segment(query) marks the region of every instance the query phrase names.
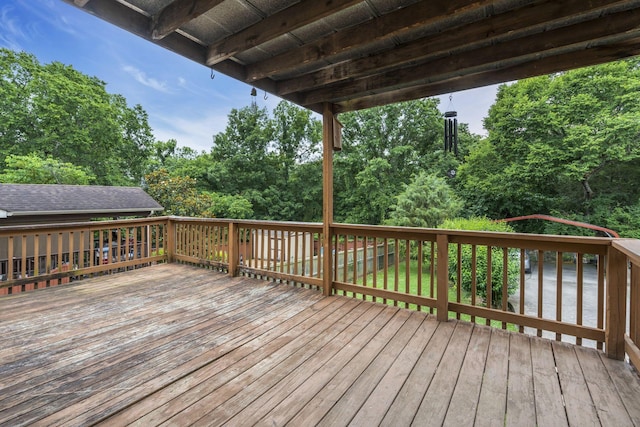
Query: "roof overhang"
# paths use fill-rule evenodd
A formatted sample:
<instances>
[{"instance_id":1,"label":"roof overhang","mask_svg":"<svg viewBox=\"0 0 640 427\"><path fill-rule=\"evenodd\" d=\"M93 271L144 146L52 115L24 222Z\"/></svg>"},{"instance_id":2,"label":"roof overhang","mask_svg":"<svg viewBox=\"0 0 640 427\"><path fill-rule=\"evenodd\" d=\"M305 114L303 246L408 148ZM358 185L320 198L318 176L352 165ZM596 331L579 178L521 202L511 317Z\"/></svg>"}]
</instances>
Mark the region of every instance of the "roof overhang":
<instances>
[{"instance_id":1,"label":"roof overhang","mask_svg":"<svg viewBox=\"0 0 640 427\"><path fill-rule=\"evenodd\" d=\"M328 2L313 0L164 0L63 0L87 12L216 71L318 112L324 103L332 104L335 113L421 98L607 62L640 54L640 0L421 0L336 0Z\"/></svg>"}]
</instances>

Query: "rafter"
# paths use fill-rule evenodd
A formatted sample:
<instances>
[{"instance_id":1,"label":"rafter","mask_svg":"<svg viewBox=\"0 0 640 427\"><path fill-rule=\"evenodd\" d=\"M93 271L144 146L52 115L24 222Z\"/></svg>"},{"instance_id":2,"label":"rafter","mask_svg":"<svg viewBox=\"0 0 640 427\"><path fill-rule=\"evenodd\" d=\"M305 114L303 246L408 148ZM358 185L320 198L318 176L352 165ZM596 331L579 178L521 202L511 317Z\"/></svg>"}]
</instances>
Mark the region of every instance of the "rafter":
<instances>
[{"instance_id":1,"label":"rafter","mask_svg":"<svg viewBox=\"0 0 640 427\"><path fill-rule=\"evenodd\" d=\"M205 13L225 0L177 0L169 4L156 15L152 19L151 36L155 41L163 38L183 25Z\"/></svg>"},{"instance_id":2,"label":"rafter","mask_svg":"<svg viewBox=\"0 0 640 427\"><path fill-rule=\"evenodd\" d=\"M384 15L372 22L367 22L330 35L313 42L260 62L248 65L246 81L254 81L278 73L292 69L301 65L320 61L324 58L342 53L359 46L378 41L390 39L408 31L423 27L436 21L441 18L443 14L464 13L473 13L493 2L489 0L480 1L468 0L454 0L446 2L420 2L399 10Z\"/></svg>"},{"instance_id":3,"label":"rafter","mask_svg":"<svg viewBox=\"0 0 640 427\"><path fill-rule=\"evenodd\" d=\"M356 4L361 3L361 0L334 0L328 1L304 0L265 19L221 41L210 46L208 50L207 65L214 65L238 53L273 39L284 34Z\"/></svg>"},{"instance_id":4,"label":"rafter","mask_svg":"<svg viewBox=\"0 0 640 427\"><path fill-rule=\"evenodd\" d=\"M561 24L569 18L576 22L576 15L582 16L582 20L595 19L612 6L622 6L629 3L620 1L604 0L589 2L592 9L586 10L584 0L571 0L563 2L551 1L544 1L515 10L511 13L492 16L485 20L446 30L367 57L346 61L294 78L278 82L278 93L285 94L300 91L307 91L317 87L336 83L348 79L352 79L374 74L383 70L429 59L434 60L457 53L494 45L506 40L542 32ZM522 26L521 22L527 22L527 26Z\"/></svg>"},{"instance_id":5,"label":"rafter","mask_svg":"<svg viewBox=\"0 0 640 427\"><path fill-rule=\"evenodd\" d=\"M369 0L278 0L280 12L270 12L273 2L266 0L241 0L237 2L217 0L163 0L166 7L157 12L156 2L124 0L62 0L117 26L219 72L318 112L323 112L323 102L334 103L339 111L362 108L490 84L637 55L640 41L640 0L386 0L378 4ZM243 20L247 17L235 11L239 3L247 5L265 18L253 25ZM203 15L215 21L219 13L230 21L221 26L193 25L192 21ZM299 45L288 48L282 36L300 29ZM284 51L268 59L261 59L277 45ZM220 37L222 27L224 32L232 28L244 28L225 38ZM309 34L324 34L333 30L332 34L309 41L304 40ZM276 42L262 49L239 54L270 41Z\"/></svg>"},{"instance_id":6,"label":"rafter","mask_svg":"<svg viewBox=\"0 0 640 427\"><path fill-rule=\"evenodd\" d=\"M520 63L585 49L592 45L617 42L621 40L635 38L640 34L640 10L636 9L606 16L598 20L597 25L591 21L560 28L540 34L535 34L501 43L496 46L488 46L468 52L463 52L413 66L396 69L366 78L352 80L310 91L301 96L301 103L305 105L321 102L336 102L373 93L397 90L427 81L431 81L511 67Z\"/></svg>"},{"instance_id":7,"label":"rafter","mask_svg":"<svg viewBox=\"0 0 640 427\"><path fill-rule=\"evenodd\" d=\"M465 74L452 79L418 85L396 91L377 94L369 94L344 101L335 104L335 113L341 113L375 107L397 102L407 101L470 89L568 70L583 66L585 60L594 65L613 61L630 56L640 55L640 37L604 46L591 47L584 50L570 52L554 56L548 61L540 61L535 59L504 69Z\"/></svg>"}]
</instances>

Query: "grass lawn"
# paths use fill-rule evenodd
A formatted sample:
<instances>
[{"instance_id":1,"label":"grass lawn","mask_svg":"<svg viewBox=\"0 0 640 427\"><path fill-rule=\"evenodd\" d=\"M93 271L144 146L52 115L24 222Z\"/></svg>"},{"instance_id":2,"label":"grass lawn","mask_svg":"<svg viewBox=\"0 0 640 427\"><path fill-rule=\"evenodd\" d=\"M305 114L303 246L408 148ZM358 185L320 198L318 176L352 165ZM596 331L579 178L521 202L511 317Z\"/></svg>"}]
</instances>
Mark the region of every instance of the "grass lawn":
<instances>
[{"instance_id":1,"label":"grass lawn","mask_svg":"<svg viewBox=\"0 0 640 427\"><path fill-rule=\"evenodd\" d=\"M410 260L408 276L406 269L406 262L399 263L397 283L396 284L395 268L394 264L389 266L387 274L387 290L393 290L397 289L400 292L427 297L436 297L437 289L437 278L434 273L433 287L431 285L431 279L430 272L428 267L423 267L422 275L421 292L418 292L418 281L419 273L417 260ZM376 283L375 288L384 289L384 271L378 271L375 278ZM466 304L471 304L471 296L465 291L461 289L460 302ZM454 287L449 287L449 301L457 301L457 289ZM409 304L402 302L397 302L398 306L409 308L414 310L418 310L418 306L414 304ZM374 288L374 276L370 272L367 276L367 287ZM366 300L384 303L384 299L366 296ZM491 321L491 326L498 328L502 328L502 322L498 321ZM460 314L460 320L471 321L471 316L464 314ZM507 324L507 330L518 331L517 325ZM479 324L485 324L485 318L476 317L475 322ZM456 312L449 312L449 318L456 318ZM422 306L420 311L429 311L430 307ZM396 304L392 299L385 302L390 305ZM430 290L433 288L433 295Z\"/></svg>"}]
</instances>

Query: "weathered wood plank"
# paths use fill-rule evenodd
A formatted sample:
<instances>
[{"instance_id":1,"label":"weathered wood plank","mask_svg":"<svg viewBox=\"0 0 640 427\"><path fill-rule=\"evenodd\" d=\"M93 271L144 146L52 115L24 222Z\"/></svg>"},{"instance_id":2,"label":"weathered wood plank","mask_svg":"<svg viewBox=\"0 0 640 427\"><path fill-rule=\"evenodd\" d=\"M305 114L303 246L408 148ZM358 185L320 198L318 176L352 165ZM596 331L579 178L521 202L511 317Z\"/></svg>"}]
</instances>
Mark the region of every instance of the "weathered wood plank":
<instances>
[{"instance_id":1,"label":"weathered wood plank","mask_svg":"<svg viewBox=\"0 0 640 427\"><path fill-rule=\"evenodd\" d=\"M366 306L366 311L347 328L289 375L268 391L248 405L229 420L229 425L240 424L252 425L256 423L277 405L281 403L294 390L301 386L318 370L323 369L337 354L351 343L380 313L385 306L379 305Z\"/></svg>"},{"instance_id":2,"label":"weathered wood plank","mask_svg":"<svg viewBox=\"0 0 640 427\"><path fill-rule=\"evenodd\" d=\"M423 321L408 344L403 349L401 353L370 395L351 422L352 425L374 425L383 419L406 380L432 337L438 325L438 323L432 315Z\"/></svg>"},{"instance_id":3,"label":"weathered wood plank","mask_svg":"<svg viewBox=\"0 0 640 427\"><path fill-rule=\"evenodd\" d=\"M367 311L368 305L359 303L355 300L351 300L353 308L335 323L331 324L328 317L321 322L328 327L324 333L315 335L312 340L297 351L283 357L279 357L274 366L264 366L269 364L261 363L218 389L215 394L228 396L225 401L212 395L207 396L208 399L214 399L214 403L207 407L203 417L198 420L194 425L221 425L257 399L262 400L264 395L281 382L297 371L321 350L323 354L332 340L338 339L343 332ZM309 372L313 372L313 367L318 365L308 365ZM249 423L245 418L241 416L242 423ZM286 395L287 391L283 391Z\"/></svg>"},{"instance_id":4,"label":"weathered wood plank","mask_svg":"<svg viewBox=\"0 0 640 427\"><path fill-rule=\"evenodd\" d=\"M180 360L185 362L189 359L179 359L182 354L190 355L189 349L192 345L195 351L201 353L203 348L207 348L207 337L211 336L211 346L216 347L215 334L209 334L204 330L192 331L192 339L188 339L178 336L174 338L180 345L169 343L156 348L147 348L149 342L141 339L137 349L123 348L115 352L115 358L102 360L98 357L87 366L81 364L75 365L75 371L62 377L63 383L52 382L47 388L39 387L35 389L38 394L29 398L23 405L18 405L11 408L12 413L29 411L32 421L38 415L34 408L38 408L38 404L45 404L48 411L68 405L77 400L83 400L84 396L75 396L69 390L85 390L93 384L100 384L99 390L109 389L108 385L112 383L123 386L137 376L137 369L143 373L152 374L155 370L149 370L144 361L152 361L155 368L162 372L162 366L176 364ZM297 299L293 295L288 299L283 299L278 291L270 292L273 298L268 298L272 303L276 303L279 297L281 306L288 311L295 307L296 301L304 304L305 298ZM242 324L247 322L247 312L235 317L242 322L233 326L239 330ZM234 319L228 317L223 320L222 325L233 323ZM286 314L288 318L305 307L294 309L293 313ZM247 332L255 328L255 324L248 323ZM283 311L272 305L275 314ZM108 343L117 348L118 344L115 340ZM193 294L194 301L199 299L199 294ZM247 288L246 293L251 294L252 290ZM164 312L158 312L157 316L163 316ZM235 294L231 293L228 298L233 298ZM220 327L213 323L214 329ZM116 394L122 393L122 389L118 390ZM239 298L239 303L244 300ZM277 323L282 323L282 318ZM233 333L233 329L227 332ZM132 385L138 385L133 381ZM219 305L215 303L212 307Z\"/></svg>"},{"instance_id":5,"label":"weathered wood plank","mask_svg":"<svg viewBox=\"0 0 640 427\"><path fill-rule=\"evenodd\" d=\"M474 326L473 324L464 322L457 322L456 327L439 366L415 416L413 423L417 425L426 426L441 426L444 420L455 387Z\"/></svg>"},{"instance_id":6,"label":"weathered wood plank","mask_svg":"<svg viewBox=\"0 0 640 427\"><path fill-rule=\"evenodd\" d=\"M479 399L484 370L491 337L491 328L484 326L475 326L469 343L451 401L447 411L443 425L455 427L468 424L474 420Z\"/></svg>"},{"instance_id":7,"label":"weathered wood plank","mask_svg":"<svg viewBox=\"0 0 640 427\"><path fill-rule=\"evenodd\" d=\"M179 397L172 400L171 412L176 414L165 424L174 426L192 425L200 420L201 425L212 425L217 424L201 418L211 410L231 399L245 387L251 387L254 379L267 375L271 376L271 370L290 355L303 350L309 345L313 338L321 333L331 326L337 323L357 305L357 301L341 298L336 300L327 310L320 311L299 324L270 341L258 339L250 344L255 347L255 351L248 355L229 369L207 379ZM189 402L181 411L173 404L177 401L185 401ZM195 401L184 399L188 395L194 397ZM143 423L150 423L147 419Z\"/></svg>"},{"instance_id":8,"label":"weathered wood plank","mask_svg":"<svg viewBox=\"0 0 640 427\"><path fill-rule=\"evenodd\" d=\"M82 309L77 310L90 320L85 326L83 331L74 329L72 334L58 323L49 318L45 327L50 330L50 338L42 340L39 347L32 349L26 346L22 347L23 359L16 355L14 363L6 365L12 382L19 381L16 377L20 370L43 364L39 359L43 357L48 365L48 371L55 367L50 365L52 356L56 357L55 363L67 365L80 361L82 353L89 353L89 357L95 357L102 351L111 351L126 350L126 344L131 343L135 346L136 341L161 334L171 335L173 328L183 329L193 323L205 320L202 308L206 298L217 298L226 296L222 292L228 285L217 287L207 295L194 290L190 297L192 301L177 299L162 305L162 295L152 297L159 303L149 300L148 304L130 315L114 316L107 314L96 314L97 310L95 305L89 304ZM248 303L254 298L249 295L243 297L232 290L227 290L226 299L237 298ZM136 320L125 324L120 322L121 317L132 317ZM277 291L266 288L262 292L277 295ZM228 304L224 307L220 305L220 312L224 314L225 308L233 308ZM94 325L98 333L91 333L90 325ZM177 319L184 321L176 324Z\"/></svg>"},{"instance_id":9,"label":"weathered wood plank","mask_svg":"<svg viewBox=\"0 0 640 427\"><path fill-rule=\"evenodd\" d=\"M611 359L602 353L600 353L600 357L607 372L625 406L626 410L635 426L640 426L640 383L638 373L629 364Z\"/></svg>"},{"instance_id":10,"label":"weathered wood plank","mask_svg":"<svg viewBox=\"0 0 640 427\"><path fill-rule=\"evenodd\" d=\"M553 342L552 345L555 357L560 383L563 393L568 420L570 425L582 426L601 425L587 386L582 369L578 360L573 346L559 342Z\"/></svg>"},{"instance_id":11,"label":"weathered wood plank","mask_svg":"<svg viewBox=\"0 0 640 427\"><path fill-rule=\"evenodd\" d=\"M632 421L629 415L626 411L625 407L598 354L593 350L580 347L574 347L575 351L583 372L586 383L596 409L598 413L600 422L602 426L615 426L632 425Z\"/></svg>"},{"instance_id":12,"label":"weathered wood plank","mask_svg":"<svg viewBox=\"0 0 640 427\"><path fill-rule=\"evenodd\" d=\"M398 311L396 307L386 307L383 311L360 333L346 346L331 359L331 361L318 370L303 384L295 390L291 390L290 394L277 405L259 421L256 425L270 426L275 425L283 425L288 422L301 410L307 405L311 405L316 402L316 397L338 373L338 368L346 365L357 356L362 349L370 342L381 343L393 328L386 326ZM384 330L388 331L383 335Z\"/></svg>"},{"instance_id":13,"label":"weathered wood plank","mask_svg":"<svg viewBox=\"0 0 640 427\"><path fill-rule=\"evenodd\" d=\"M455 329L455 322L440 322L435 332L404 384L402 388L395 398L391 406L382 420L381 426L402 426L411 425L414 417L422 401L423 396L425 395L446 351L448 344Z\"/></svg>"},{"instance_id":14,"label":"weathered wood plank","mask_svg":"<svg viewBox=\"0 0 640 427\"><path fill-rule=\"evenodd\" d=\"M509 352L509 333L503 330L493 329L491 334L491 338L481 388L475 419L475 426L489 426L493 427L504 426L504 419L506 411L506 407L508 380Z\"/></svg>"},{"instance_id":15,"label":"weathered wood plank","mask_svg":"<svg viewBox=\"0 0 640 427\"><path fill-rule=\"evenodd\" d=\"M161 302L154 304L150 301L133 312L127 311L116 317L110 313L99 313L99 309L93 303L83 310L75 310L84 314L87 321L82 323L82 328L66 328L60 323L49 317L43 329L48 329L46 337L41 337L40 344L24 345L18 348L23 358L13 355L14 362L6 366L9 373L7 380L13 383L19 382L18 374L27 375L33 379L35 373L30 367L47 365L47 373L51 374L57 366L51 366L51 360L55 355L54 364L66 367L89 357L93 358L102 352L115 352L126 350L125 345L130 342L134 347L136 342L150 334L171 334L173 329L168 327L175 324L178 329L183 329L190 322L196 322L204 317L201 309L204 302L196 303L193 296L205 297L196 288L190 297L176 299L160 308ZM219 286L215 294L208 297L222 298L226 295L220 291L236 283L228 283L223 286ZM161 293L153 298L160 302L164 298L171 299L168 295ZM253 297L246 295L246 302L249 303ZM233 291L229 291L227 298L233 296ZM188 298L194 301L187 306ZM177 308L171 305L185 305ZM236 295L241 301L243 296ZM157 322L149 322L155 318ZM118 345L110 345L111 341ZM183 321L176 325L177 320ZM263 292L269 292L268 288ZM46 348L47 352L41 352ZM8 357L4 353L3 358Z\"/></svg>"},{"instance_id":16,"label":"weathered wood plank","mask_svg":"<svg viewBox=\"0 0 640 427\"><path fill-rule=\"evenodd\" d=\"M352 419L384 376L399 355L412 338L426 317L426 314L414 312L388 343L354 381L344 377L344 379L351 384L339 400L336 392L332 397L336 400L334 404L317 425L330 427L341 423L345 423Z\"/></svg>"},{"instance_id":17,"label":"weathered wood plank","mask_svg":"<svg viewBox=\"0 0 640 427\"><path fill-rule=\"evenodd\" d=\"M399 310L381 330L377 335L363 346L354 358L350 359L346 364L331 364L330 369L335 375L290 421L291 425L316 425L345 393L364 371L411 318L411 313L405 310Z\"/></svg>"},{"instance_id":18,"label":"weathered wood plank","mask_svg":"<svg viewBox=\"0 0 640 427\"><path fill-rule=\"evenodd\" d=\"M535 400L536 408L536 418L537 424L541 426L549 425L561 427L568 424L567 416L564 408L562 392L556 369L552 347L549 341L537 338L530 339L531 345L531 351Z\"/></svg>"},{"instance_id":19,"label":"weathered wood plank","mask_svg":"<svg viewBox=\"0 0 640 427\"><path fill-rule=\"evenodd\" d=\"M155 425L168 419L198 399L198 390L206 390L207 380L214 378L218 380L225 377L230 379L242 371L242 362L249 366L261 358L270 347L264 345L284 342L282 335L298 324L313 323L313 314L326 309L332 312L344 304L340 302L325 299L315 306L306 310L279 316L265 323L258 321L250 323L242 333L240 340L223 352L214 352L219 348L213 348L211 353L197 357L197 364L190 363L187 368L177 372L178 376L163 381L162 387L151 387L151 392L133 406L121 406L115 409L124 410L105 423L107 424L127 422L137 419L140 425ZM110 415L115 412L113 408L109 408ZM153 379L154 383L164 378Z\"/></svg>"},{"instance_id":20,"label":"weathered wood plank","mask_svg":"<svg viewBox=\"0 0 640 427\"><path fill-rule=\"evenodd\" d=\"M624 363L607 359L601 352L456 321L439 322L426 314L343 297L323 297L320 292L247 278L232 278L214 271L172 263L93 279L0 300L0 333L5 332L0 350L0 425L184 425L274 425L290 424L331 425L502 425L506 424L571 425L640 425L640 378ZM25 316L11 306L15 302L30 313Z\"/></svg>"},{"instance_id":21,"label":"weathered wood plank","mask_svg":"<svg viewBox=\"0 0 640 427\"><path fill-rule=\"evenodd\" d=\"M505 425L510 426L522 426L536 419L533 384L533 376L530 346L530 339L522 334L510 334L509 359L508 388L507 391L507 407Z\"/></svg>"},{"instance_id":22,"label":"weathered wood plank","mask_svg":"<svg viewBox=\"0 0 640 427\"><path fill-rule=\"evenodd\" d=\"M82 421L77 424L85 424L87 420L93 420L111 414L148 395L163 385L171 384L186 373L205 365L212 360L237 349L257 333L264 332L263 325L268 328L295 314L296 310L291 307L272 307L272 311L267 314L246 315L236 321L224 319L220 323L221 328L200 329L156 348L149 348L142 342L139 351L122 360L124 364L133 359L134 365L125 371L114 369L121 364L116 359L94 375L101 379L99 391L88 398L69 405L60 411L42 421L43 426L55 420L71 419L81 415ZM112 376L119 385L115 391L101 385L113 383ZM83 378L85 369L74 375L75 378ZM105 379L100 376L105 374L112 375ZM288 300L291 305L295 305L295 300ZM256 328L256 322L261 322L260 328Z\"/></svg>"}]
</instances>

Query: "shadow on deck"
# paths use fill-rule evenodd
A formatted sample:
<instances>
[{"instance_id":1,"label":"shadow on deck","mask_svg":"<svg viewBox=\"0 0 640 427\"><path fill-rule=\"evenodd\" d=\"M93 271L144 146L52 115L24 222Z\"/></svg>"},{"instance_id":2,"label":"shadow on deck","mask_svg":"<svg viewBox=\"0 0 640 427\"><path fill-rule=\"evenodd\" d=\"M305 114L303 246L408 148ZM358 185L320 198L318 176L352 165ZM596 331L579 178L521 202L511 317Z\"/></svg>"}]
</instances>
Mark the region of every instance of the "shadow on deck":
<instances>
[{"instance_id":1,"label":"shadow on deck","mask_svg":"<svg viewBox=\"0 0 640 427\"><path fill-rule=\"evenodd\" d=\"M301 425L514 425L640 425L640 379L627 363L611 360L598 351L458 321L439 323L428 314L342 297L323 297L319 292L248 278L233 278L208 270L174 264L165 264L83 281L75 284L0 299L0 425L122 425L133 423L140 425Z\"/></svg>"}]
</instances>

